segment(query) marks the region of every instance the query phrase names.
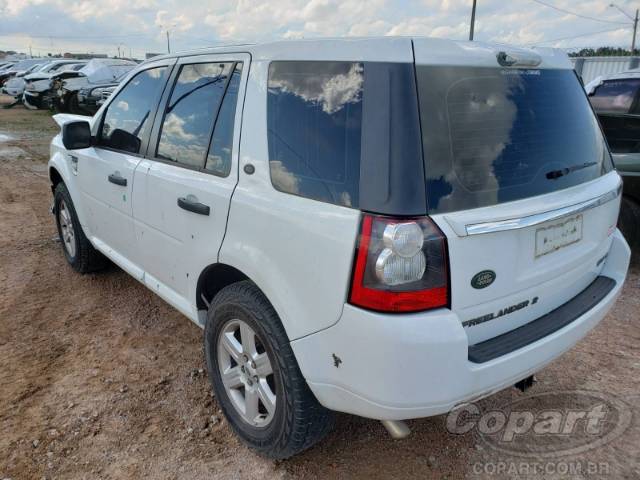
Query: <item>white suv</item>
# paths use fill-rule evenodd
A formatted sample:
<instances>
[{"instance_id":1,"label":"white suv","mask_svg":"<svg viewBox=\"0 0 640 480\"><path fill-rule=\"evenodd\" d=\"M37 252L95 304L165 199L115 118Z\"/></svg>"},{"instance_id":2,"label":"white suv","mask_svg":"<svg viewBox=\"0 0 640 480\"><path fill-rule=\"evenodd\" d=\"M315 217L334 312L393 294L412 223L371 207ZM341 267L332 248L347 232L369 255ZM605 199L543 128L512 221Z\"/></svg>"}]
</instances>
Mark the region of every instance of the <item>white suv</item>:
<instances>
[{"instance_id":1,"label":"white suv","mask_svg":"<svg viewBox=\"0 0 640 480\"><path fill-rule=\"evenodd\" d=\"M298 41L223 47L155 58L133 70L93 118L56 115L63 132L52 141L49 169L54 195L54 210L66 260L79 272L95 271L110 259L203 328L208 371L217 399L231 426L248 445L273 458L285 458L313 445L332 427L332 410L383 420L389 431L403 435L403 420L440 414L527 378L574 345L609 312L622 287L629 263L630 250L616 227L622 187L595 116L566 55L551 49L532 50L434 39L384 38Z\"/></svg>"}]
</instances>

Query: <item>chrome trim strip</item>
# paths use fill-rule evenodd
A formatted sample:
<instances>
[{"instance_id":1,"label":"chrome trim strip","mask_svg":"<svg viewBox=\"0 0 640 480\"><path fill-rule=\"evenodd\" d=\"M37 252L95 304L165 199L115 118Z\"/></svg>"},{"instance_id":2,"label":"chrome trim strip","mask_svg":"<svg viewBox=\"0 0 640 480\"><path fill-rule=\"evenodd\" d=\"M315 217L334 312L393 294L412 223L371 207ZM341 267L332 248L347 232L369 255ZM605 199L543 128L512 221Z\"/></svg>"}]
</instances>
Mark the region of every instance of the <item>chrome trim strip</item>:
<instances>
[{"instance_id":1,"label":"chrome trim strip","mask_svg":"<svg viewBox=\"0 0 640 480\"><path fill-rule=\"evenodd\" d=\"M467 235L475 235L520 229L529 227L571 215L577 214L597 207L616 199L621 193L622 183L617 188L593 199L570 206L564 207L554 210L524 217L491 222L468 224L465 227Z\"/></svg>"}]
</instances>

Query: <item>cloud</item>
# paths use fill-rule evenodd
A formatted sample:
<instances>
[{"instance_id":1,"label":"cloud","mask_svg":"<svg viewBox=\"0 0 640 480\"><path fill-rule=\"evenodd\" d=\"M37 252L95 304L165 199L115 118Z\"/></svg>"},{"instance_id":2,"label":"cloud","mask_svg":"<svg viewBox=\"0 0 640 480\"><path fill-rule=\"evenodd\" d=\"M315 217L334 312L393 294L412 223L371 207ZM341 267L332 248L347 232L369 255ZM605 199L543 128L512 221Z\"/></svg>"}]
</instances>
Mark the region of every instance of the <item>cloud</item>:
<instances>
[{"instance_id":1,"label":"cloud","mask_svg":"<svg viewBox=\"0 0 640 480\"><path fill-rule=\"evenodd\" d=\"M364 80L362 66L358 64L352 64L347 71L340 63L332 72L328 65L325 74L309 74L305 67L285 62L272 64L269 79L269 88L293 94L309 102L321 104L324 112L331 114L338 112L347 104L356 102L360 100Z\"/></svg>"},{"instance_id":2,"label":"cloud","mask_svg":"<svg viewBox=\"0 0 640 480\"><path fill-rule=\"evenodd\" d=\"M290 0L212 0L205 2L194 0L111 0L107 7L90 0L0 0L0 17L2 21L0 48L28 50L29 44L39 52L90 51L116 54L118 46L139 56L147 52L166 52L165 28L169 29L172 50L179 50L228 42L265 41L286 38L337 36L396 35L424 35L462 40L468 37L471 1L465 0ZM505 2L501 0L484 0L478 3L476 31L477 40L565 47L612 45L627 46L631 40L631 26L599 22L570 15L528 0ZM626 22L626 17L600 0L549 0L557 7L602 20ZM620 6L632 11L636 5L629 0L620 0ZM612 31L589 35L607 29ZM558 37L576 37L563 40Z\"/></svg>"},{"instance_id":3,"label":"cloud","mask_svg":"<svg viewBox=\"0 0 640 480\"><path fill-rule=\"evenodd\" d=\"M189 141L193 140L197 137L193 134L187 133L184 128L186 120L175 114L171 113L166 117L163 126L162 133L162 137L167 137L174 140Z\"/></svg>"}]
</instances>

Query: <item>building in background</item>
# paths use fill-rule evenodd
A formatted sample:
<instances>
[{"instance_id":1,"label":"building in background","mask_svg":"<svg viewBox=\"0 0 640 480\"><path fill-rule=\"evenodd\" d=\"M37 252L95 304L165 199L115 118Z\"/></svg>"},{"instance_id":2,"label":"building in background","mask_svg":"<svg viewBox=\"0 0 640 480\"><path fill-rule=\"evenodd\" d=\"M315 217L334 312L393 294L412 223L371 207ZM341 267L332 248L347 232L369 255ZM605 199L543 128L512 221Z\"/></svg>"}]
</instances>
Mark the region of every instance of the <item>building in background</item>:
<instances>
[{"instance_id":1,"label":"building in background","mask_svg":"<svg viewBox=\"0 0 640 480\"><path fill-rule=\"evenodd\" d=\"M80 53L69 53L67 52L63 54L64 58L83 59L104 58L108 58L108 54Z\"/></svg>"},{"instance_id":2,"label":"building in background","mask_svg":"<svg viewBox=\"0 0 640 480\"><path fill-rule=\"evenodd\" d=\"M586 84L598 77L601 76L623 72L640 67L640 57L634 56L604 56L600 57L572 57L571 60L573 62L575 71L582 77L584 84Z\"/></svg>"}]
</instances>

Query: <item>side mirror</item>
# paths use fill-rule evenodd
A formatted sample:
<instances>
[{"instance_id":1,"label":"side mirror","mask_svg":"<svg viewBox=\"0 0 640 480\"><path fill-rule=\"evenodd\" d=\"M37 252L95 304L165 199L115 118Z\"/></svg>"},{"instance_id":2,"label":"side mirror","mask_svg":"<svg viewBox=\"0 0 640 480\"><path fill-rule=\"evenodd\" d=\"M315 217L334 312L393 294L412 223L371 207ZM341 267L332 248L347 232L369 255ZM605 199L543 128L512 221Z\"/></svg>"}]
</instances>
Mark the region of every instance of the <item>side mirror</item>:
<instances>
[{"instance_id":1,"label":"side mirror","mask_svg":"<svg viewBox=\"0 0 640 480\"><path fill-rule=\"evenodd\" d=\"M78 121L73 121L64 124L62 128L62 141L66 149L73 150L87 148L91 147L91 134L89 122L82 120Z\"/></svg>"}]
</instances>

